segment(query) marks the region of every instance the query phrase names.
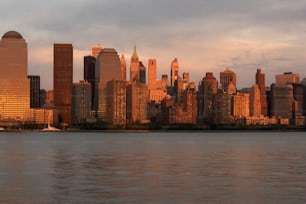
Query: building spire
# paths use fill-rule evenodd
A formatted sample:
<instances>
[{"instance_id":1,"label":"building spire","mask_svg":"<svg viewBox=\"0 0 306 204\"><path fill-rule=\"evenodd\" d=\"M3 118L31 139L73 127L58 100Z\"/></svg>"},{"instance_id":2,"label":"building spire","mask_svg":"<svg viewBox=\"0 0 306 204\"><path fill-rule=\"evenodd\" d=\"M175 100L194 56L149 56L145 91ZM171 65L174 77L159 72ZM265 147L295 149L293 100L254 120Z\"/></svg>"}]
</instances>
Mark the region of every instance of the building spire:
<instances>
[{"instance_id":1,"label":"building spire","mask_svg":"<svg viewBox=\"0 0 306 204\"><path fill-rule=\"evenodd\" d=\"M132 59L134 59L138 60L139 59L137 53L136 49L136 45L135 44L133 52Z\"/></svg>"}]
</instances>

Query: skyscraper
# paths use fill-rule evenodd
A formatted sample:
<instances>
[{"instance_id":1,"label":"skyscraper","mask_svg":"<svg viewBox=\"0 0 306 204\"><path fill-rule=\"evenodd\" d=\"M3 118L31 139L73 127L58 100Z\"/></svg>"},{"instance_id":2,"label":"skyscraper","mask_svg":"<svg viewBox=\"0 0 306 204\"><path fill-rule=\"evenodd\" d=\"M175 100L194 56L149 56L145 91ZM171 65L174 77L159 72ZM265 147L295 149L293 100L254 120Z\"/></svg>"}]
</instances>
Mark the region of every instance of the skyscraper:
<instances>
[{"instance_id":1,"label":"skyscraper","mask_svg":"<svg viewBox=\"0 0 306 204\"><path fill-rule=\"evenodd\" d=\"M276 82L276 84L283 85L289 84L293 84L300 83L300 79L299 74L294 74L291 72L286 72L283 74L279 74L275 76Z\"/></svg>"},{"instance_id":2,"label":"skyscraper","mask_svg":"<svg viewBox=\"0 0 306 204\"><path fill-rule=\"evenodd\" d=\"M136 47L135 45L134 49L133 54L131 58L130 71L130 81L133 82L138 82L139 84L140 80L140 75L139 58L137 54Z\"/></svg>"},{"instance_id":3,"label":"skyscraper","mask_svg":"<svg viewBox=\"0 0 306 204\"><path fill-rule=\"evenodd\" d=\"M95 91L94 107L97 107L96 111L99 119L105 121L109 120L108 119L108 113L107 108L109 107L108 100L108 96L106 88L107 82L111 81L112 80L122 80L121 68L121 64L120 59L116 50L112 48L104 48L100 53L98 57L96 62L95 69L97 85Z\"/></svg>"},{"instance_id":4,"label":"skyscraper","mask_svg":"<svg viewBox=\"0 0 306 204\"><path fill-rule=\"evenodd\" d=\"M176 58L172 61L171 66L171 87L174 87L174 84L177 79L177 78L179 75L179 66L177 58Z\"/></svg>"},{"instance_id":5,"label":"skyscraper","mask_svg":"<svg viewBox=\"0 0 306 204\"><path fill-rule=\"evenodd\" d=\"M99 45L95 46L92 46L92 56L95 58L97 58L99 54L103 49L103 47Z\"/></svg>"},{"instance_id":6,"label":"skyscraper","mask_svg":"<svg viewBox=\"0 0 306 204\"><path fill-rule=\"evenodd\" d=\"M87 122L86 121L89 117L90 119L91 105L91 85L89 82L83 81L78 82L80 83L73 83L73 94L72 107L73 123L76 124Z\"/></svg>"},{"instance_id":7,"label":"skyscraper","mask_svg":"<svg viewBox=\"0 0 306 204\"><path fill-rule=\"evenodd\" d=\"M33 108L39 108L40 106L40 76L33 75L29 75L28 77L30 80L30 107Z\"/></svg>"},{"instance_id":8,"label":"skyscraper","mask_svg":"<svg viewBox=\"0 0 306 204\"><path fill-rule=\"evenodd\" d=\"M239 93L233 96L233 116L238 118L245 117L243 118L248 117L250 116L249 111L250 110L249 105L249 93Z\"/></svg>"},{"instance_id":9,"label":"skyscraper","mask_svg":"<svg viewBox=\"0 0 306 204\"><path fill-rule=\"evenodd\" d=\"M139 74L140 78L139 82L143 84L146 84L146 68L140 60L139 65Z\"/></svg>"},{"instance_id":10,"label":"skyscraper","mask_svg":"<svg viewBox=\"0 0 306 204\"><path fill-rule=\"evenodd\" d=\"M9 31L3 35L0 41L0 88L0 120L4 119L9 120L13 123L17 121L28 121L32 119L30 108L30 82L27 77L28 67L28 59L27 44L25 40L22 35L15 31Z\"/></svg>"},{"instance_id":11,"label":"skyscraper","mask_svg":"<svg viewBox=\"0 0 306 204\"><path fill-rule=\"evenodd\" d=\"M156 59L149 59L148 64L148 88L151 89L155 89L156 87L156 82L157 74L156 76L157 70Z\"/></svg>"},{"instance_id":12,"label":"skyscraper","mask_svg":"<svg viewBox=\"0 0 306 204\"><path fill-rule=\"evenodd\" d=\"M220 73L220 83L222 86L222 88L226 93L228 89L228 85L232 82L235 87L236 87L236 73L230 70L231 69L226 69L225 71L221 72Z\"/></svg>"},{"instance_id":13,"label":"skyscraper","mask_svg":"<svg viewBox=\"0 0 306 204\"><path fill-rule=\"evenodd\" d=\"M96 109L93 106L94 100L94 96L96 84L97 84L96 79L95 68L96 58L92 56L84 56L84 80L89 82L91 86L91 93L92 100L91 98L92 110Z\"/></svg>"},{"instance_id":14,"label":"skyscraper","mask_svg":"<svg viewBox=\"0 0 306 204\"><path fill-rule=\"evenodd\" d=\"M271 87L271 116L275 116L273 117L278 118L292 119L293 117L293 104L294 100L293 93L293 86L291 85L284 85L272 84Z\"/></svg>"},{"instance_id":15,"label":"skyscraper","mask_svg":"<svg viewBox=\"0 0 306 204\"><path fill-rule=\"evenodd\" d=\"M58 123L62 123L69 126L72 124L72 97L73 75L73 48L72 44L54 44L54 104L59 113Z\"/></svg>"},{"instance_id":16,"label":"skyscraper","mask_svg":"<svg viewBox=\"0 0 306 204\"><path fill-rule=\"evenodd\" d=\"M126 81L126 61L124 56L123 53L120 60L121 64L121 68L122 80L125 81Z\"/></svg>"},{"instance_id":17,"label":"skyscraper","mask_svg":"<svg viewBox=\"0 0 306 204\"><path fill-rule=\"evenodd\" d=\"M261 109L260 94L260 90L258 84L256 84L251 88L250 93L250 116L252 116L259 117L261 114Z\"/></svg>"},{"instance_id":18,"label":"skyscraper","mask_svg":"<svg viewBox=\"0 0 306 204\"><path fill-rule=\"evenodd\" d=\"M266 93L265 78L265 74L261 72L261 69L257 69L256 76L256 84L258 84L260 91L261 110L261 115L266 116L267 116L268 112L267 96Z\"/></svg>"}]
</instances>

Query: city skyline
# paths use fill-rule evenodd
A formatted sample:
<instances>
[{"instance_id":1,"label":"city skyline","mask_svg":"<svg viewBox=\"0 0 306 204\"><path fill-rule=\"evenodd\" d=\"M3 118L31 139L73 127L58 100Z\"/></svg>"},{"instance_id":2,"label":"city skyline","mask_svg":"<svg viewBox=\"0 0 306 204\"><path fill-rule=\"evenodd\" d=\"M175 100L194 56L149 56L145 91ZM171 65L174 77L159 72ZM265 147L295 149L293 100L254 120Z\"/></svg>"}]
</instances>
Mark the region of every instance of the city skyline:
<instances>
[{"instance_id":1,"label":"city skyline","mask_svg":"<svg viewBox=\"0 0 306 204\"><path fill-rule=\"evenodd\" d=\"M306 2L302 1L289 2L272 0L264 1L238 1L230 2L222 0L213 2L209 1L194 1L190 2L180 1L173 2L167 1L141 2L135 1L118 1L114 2L102 1L67 1L63 4L58 1L47 2L43 1L38 2L30 1L22 2L12 1L1 4L0 20L4 34L7 30L15 30L19 32L26 38L29 45L29 75L41 75L42 88L52 89L52 47L53 43L72 43L74 47L74 82L81 80L83 75L83 57L91 54L91 46L100 44L101 46L115 48L119 55L124 54L129 66L130 58L135 44L141 61L147 66L148 59L157 59L157 77L160 78L163 73L170 75L170 69L171 61L177 57L180 65L181 72L189 72L191 80L197 83L204 77L206 72L213 72L217 79L219 79L219 72L229 68L237 73L237 88L251 87L255 81L248 78L260 67L266 75L266 84L270 84L275 81L275 75L287 72L299 73L302 80L306 75L304 69L306 65L304 54L306 50L305 22L306 18Z\"/></svg>"}]
</instances>

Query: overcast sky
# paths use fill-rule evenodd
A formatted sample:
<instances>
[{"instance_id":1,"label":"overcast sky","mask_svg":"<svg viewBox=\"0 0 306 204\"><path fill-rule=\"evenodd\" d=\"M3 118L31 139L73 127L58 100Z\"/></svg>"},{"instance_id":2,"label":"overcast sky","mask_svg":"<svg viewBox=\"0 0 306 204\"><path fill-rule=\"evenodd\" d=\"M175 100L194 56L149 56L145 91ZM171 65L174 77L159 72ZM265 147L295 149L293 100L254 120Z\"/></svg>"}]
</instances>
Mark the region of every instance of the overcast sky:
<instances>
[{"instance_id":1,"label":"overcast sky","mask_svg":"<svg viewBox=\"0 0 306 204\"><path fill-rule=\"evenodd\" d=\"M22 34L28 43L29 63L29 74L41 76L41 87L47 89L53 89L53 43L72 43L74 48L74 82L83 79L83 56L91 54L91 46L99 44L105 47L111 47L116 49L119 55L125 54L128 64L135 44L137 47L137 51L141 61L147 66L148 58L157 58L158 79L164 73L169 75L171 61L177 56L180 67L180 73L189 72L191 79L197 83L202 79L206 72L213 72L219 81L219 72L224 70L228 67L237 73L237 88L248 87L254 85L256 69L260 67L266 75L266 81L267 85L275 81L275 74L291 71L300 74L301 79L306 77L306 0L187 0L86 0L26 0L0 0L0 22L2 34L10 30L15 30Z\"/></svg>"}]
</instances>

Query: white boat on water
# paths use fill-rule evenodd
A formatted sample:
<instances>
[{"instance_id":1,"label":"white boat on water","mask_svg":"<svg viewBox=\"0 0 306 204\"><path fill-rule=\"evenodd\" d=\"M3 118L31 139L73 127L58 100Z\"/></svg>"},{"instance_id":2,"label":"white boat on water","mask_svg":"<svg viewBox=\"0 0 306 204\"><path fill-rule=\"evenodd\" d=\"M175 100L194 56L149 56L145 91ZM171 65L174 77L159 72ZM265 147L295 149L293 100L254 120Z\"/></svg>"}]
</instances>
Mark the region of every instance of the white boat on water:
<instances>
[{"instance_id":1,"label":"white boat on water","mask_svg":"<svg viewBox=\"0 0 306 204\"><path fill-rule=\"evenodd\" d=\"M0 131L4 131L5 129L2 127L0 127Z\"/></svg>"},{"instance_id":2,"label":"white boat on water","mask_svg":"<svg viewBox=\"0 0 306 204\"><path fill-rule=\"evenodd\" d=\"M54 127L52 127L48 122L48 126L47 127L42 129L41 131L46 132L54 132L61 131L61 130Z\"/></svg>"}]
</instances>

